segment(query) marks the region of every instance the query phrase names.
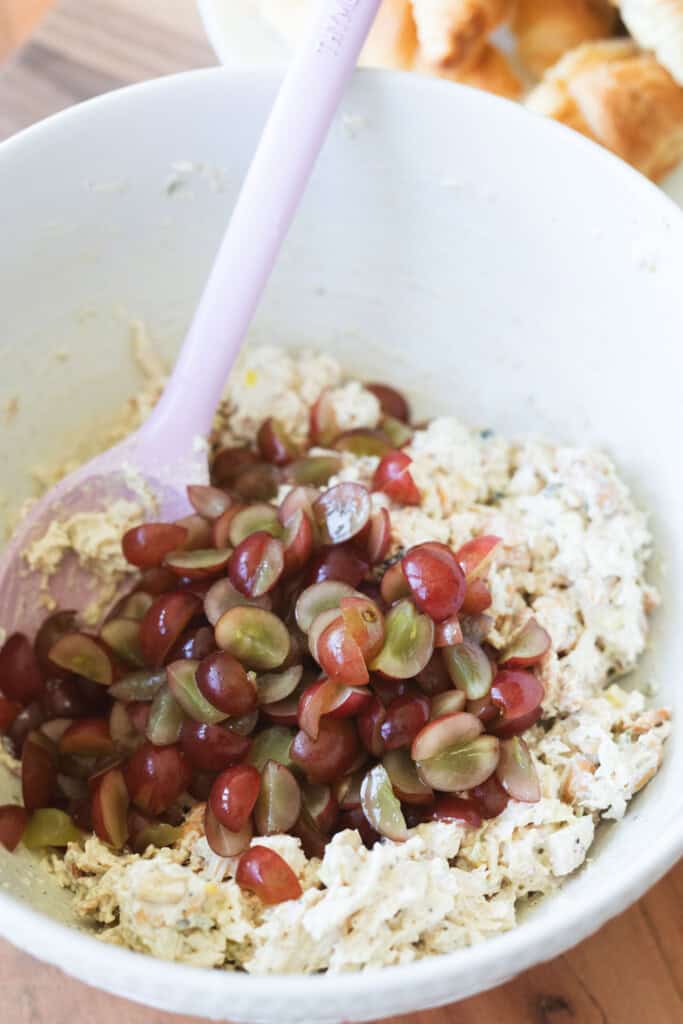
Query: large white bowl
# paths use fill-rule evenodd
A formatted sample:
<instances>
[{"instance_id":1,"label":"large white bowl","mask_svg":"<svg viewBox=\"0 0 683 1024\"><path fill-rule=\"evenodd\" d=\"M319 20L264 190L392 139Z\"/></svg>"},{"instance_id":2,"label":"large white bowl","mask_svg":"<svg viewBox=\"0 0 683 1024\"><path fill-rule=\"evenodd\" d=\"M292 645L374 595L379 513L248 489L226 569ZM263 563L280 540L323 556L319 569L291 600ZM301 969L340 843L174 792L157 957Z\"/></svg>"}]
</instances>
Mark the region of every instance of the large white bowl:
<instances>
[{"instance_id":1,"label":"large white bowl","mask_svg":"<svg viewBox=\"0 0 683 1024\"><path fill-rule=\"evenodd\" d=\"M683 217L661 193L612 157L567 130L481 93L412 77L362 73L350 89L254 328L254 337L288 345L306 343L333 350L352 371L391 380L416 395L419 414L444 410L502 431L532 431L581 444L603 445L613 452L641 501L651 508L659 547L654 576L664 591L650 652L641 673L683 717L681 604L683 496L681 480L683 289ZM52 460L72 440L113 415L137 383L127 348L127 321L142 317L162 350L173 353L184 330L276 88L275 74L208 70L126 89L63 114L0 146L2 364L0 405L17 396L20 412L2 428L1 488L15 506L29 492L28 467ZM328 1022L373 1019L453 1001L502 982L579 941L633 901L673 863L683 849L683 746L677 721L663 769L618 825L604 831L589 866L527 916L518 929L477 947L402 967L341 976L259 978L164 963L105 945L73 927L68 904L29 855L0 855L0 934L93 985L169 1010L245 1022ZM5 777L0 802L8 799L13 786Z\"/></svg>"}]
</instances>

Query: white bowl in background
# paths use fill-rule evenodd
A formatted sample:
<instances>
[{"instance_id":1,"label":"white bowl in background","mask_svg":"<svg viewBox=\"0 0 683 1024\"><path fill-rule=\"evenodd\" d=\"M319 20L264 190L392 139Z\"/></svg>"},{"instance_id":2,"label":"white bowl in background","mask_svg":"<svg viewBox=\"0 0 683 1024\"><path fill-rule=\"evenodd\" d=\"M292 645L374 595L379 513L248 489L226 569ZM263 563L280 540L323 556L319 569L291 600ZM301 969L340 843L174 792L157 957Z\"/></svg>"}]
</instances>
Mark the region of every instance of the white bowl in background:
<instances>
[{"instance_id":1,"label":"white bowl in background","mask_svg":"<svg viewBox=\"0 0 683 1024\"><path fill-rule=\"evenodd\" d=\"M504 432L531 432L611 450L642 503L652 510L658 549L654 577L664 596L641 673L676 710L676 723L661 773L635 800L624 821L604 830L588 865L506 935L448 956L358 974L258 978L161 962L104 944L74 928L69 903L28 853L0 854L0 933L19 946L98 987L168 1010L234 1021L314 1024L374 1019L450 1002L495 985L583 939L643 893L683 850L683 745L678 724L683 718L681 602L683 497L680 468L683 301L683 216L657 189L610 155L564 128L483 93L413 76L363 72L352 83L254 326L254 339L333 350L352 372L392 381L415 397L418 416L445 411ZM28 467L53 461L73 439L113 416L137 385L128 349L128 320L143 318L160 348L170 356L177 349L277 87L276 73L212 69L135 86L69 110L0 145L0 216L4 257L0 265L1 351L0 406L17 397L18 413L3 429L0 479L15 506L29 493ZM17 792L6 774L0 780L0 804Z\"/></svg>"},{"instance_id":2,"label":"white bowl in background","mask_svg":"<svg viewBox=\"0 0 683 1024\"><path fill-rule=\"evenodd\" d=\"M266 23L259 13L257 0L242 0L238 3L233 0L197 0L199 11L210 43L220 62L227 67L282 67L291 56L292 50L286 41ZM683 208L683 163L660 183L665 192ZM503 26L494 36L498 45L514 58L514 41L509 30Z\"/></svg>"}]
</instances>

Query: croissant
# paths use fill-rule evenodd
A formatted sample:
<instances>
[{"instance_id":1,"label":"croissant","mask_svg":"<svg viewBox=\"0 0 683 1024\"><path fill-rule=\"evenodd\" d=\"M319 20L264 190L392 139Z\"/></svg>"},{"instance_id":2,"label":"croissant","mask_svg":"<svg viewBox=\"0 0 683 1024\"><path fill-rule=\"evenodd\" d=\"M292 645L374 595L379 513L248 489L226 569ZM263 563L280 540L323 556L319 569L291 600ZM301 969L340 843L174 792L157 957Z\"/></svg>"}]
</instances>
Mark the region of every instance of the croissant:
<instances>
[{"instance_id":1,"label":"croissant","mask_svg":"<svg viewBox=\"0 0 683 1024\"><path fill-rule=\"evenodd\" d=\"M463 70L475 65L482 55L488 41L489 34L511 14L514 0L412 0L422 62L437 69Z\"/></svg>"},{"instance_id":2,"label":"croissant","mask_svg":"<svg viewBox=\"0 0 683 1024\"><path fill-rule=\"evenodd\" d=\"M683 0L613 0L619 7L622 19L632 36L642 49L653 51L659 63L667 69L679 84L683 86Z\"/></svg>"},{"instance_id":3,"label":"croissant","mask_svg":"<svg viewBox=\"0 0 683 1024\"><path fill-rule=\"evenodd\" d=\"M610 0L518 0L513 26L517 39L517 51L519 58L532 75L539 78L546 69L556 63L566 52L587 41L603 38L611 34L616 23L617 13Z\"/></svg>"},{"instance_id":4,"label":"croissant","mask_svg":"<svg viewBox=\"0 0 683 1024\"><path fill-rule=\"evenodd\" d=\"M605 146L652 179L657 181L683 158L683 90L652 55L640 52L633 41L626 38L583 44L563 57L544 77L540 84L529 94L526 104L529 109L555 118Z\"/></svg>"}]
</instances>

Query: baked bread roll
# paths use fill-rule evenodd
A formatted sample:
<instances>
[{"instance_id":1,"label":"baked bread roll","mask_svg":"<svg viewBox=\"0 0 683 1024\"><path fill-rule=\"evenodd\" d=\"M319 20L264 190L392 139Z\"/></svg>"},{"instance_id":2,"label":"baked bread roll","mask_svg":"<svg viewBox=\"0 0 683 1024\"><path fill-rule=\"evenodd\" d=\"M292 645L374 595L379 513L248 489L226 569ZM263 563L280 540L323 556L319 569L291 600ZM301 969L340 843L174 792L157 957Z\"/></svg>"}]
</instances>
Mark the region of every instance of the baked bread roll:
<instances>
[{"instance_id":1,"label":"baked bread roll","mask_svg":"<svg viewBox=\"0 0 683 1024\"><path fill-rule=\"evenodd\" d=\"M585 44L567 54L547 73L542 81L528 96L526 104L529 109L555 118L605 146L653 180L658 180L683 158L683 90L652 55L640 52L633 41L625 38Z\"/></svg>"},{"instance_id":2,"label":"baked bread roll","mask_svg":"<svg viewBox=\"0 0 683 1024\"><path fill-rule=\"evenodd\" d=\"M514 0L412 0L422 63L436 69L461 70L475 66L487 46L489 34L511 14Z\"/></svg>"},{"instance_id":3,"label":"baked bread roll","mask_svg":"<svg viewBox=\"0 0 683 1024\"><path fill-rule=\"evenodd\" d=\"M629 32L642 49L653 51L659 63L665 67L679 84L683 85L683 0L613 0L619 7L622 19Z\"/></svg>"},{"instance_id":4,"label":"baked bread roll","mask_svg":"<svg viewBox=\"0 0 683 1024\"><path fill-rule=\"evenodd\" d=\"M524 65L534 77L541 77L544 71L553 65L568 51L585 42L610 36L617 21L617 12L610 0L518 0L513 26L517 39L517 54Z\"/></svg>"},{"instance_id":5,"label":"baked bread roll","mask_svg":"<svg viewBox=\"0 0 683 1024\"><path fill-rule=\"evenodd\" d=\"M515 72L505 54L492 44L488 43L474 66L462 71L444 69L436 70L426 65L417 69L424 72L487 91L509 99L519 99L523 88L521 80Z\"/></svg>"},{"instance_id":6,"label":"baked bread roll","mask_svg":"<svg viewBox=\"0 0 683 1024\"><path fill-rule=\"evenodd\" d=\"M360 59L361 63L368 66L408 69L412 67L418 48L417 34L410 0L383 0L382 4ZM302 37L315 13L316 0L257 0L257 9L262 18L292 46L296 46Z\"/></svg>"}]
</instances>

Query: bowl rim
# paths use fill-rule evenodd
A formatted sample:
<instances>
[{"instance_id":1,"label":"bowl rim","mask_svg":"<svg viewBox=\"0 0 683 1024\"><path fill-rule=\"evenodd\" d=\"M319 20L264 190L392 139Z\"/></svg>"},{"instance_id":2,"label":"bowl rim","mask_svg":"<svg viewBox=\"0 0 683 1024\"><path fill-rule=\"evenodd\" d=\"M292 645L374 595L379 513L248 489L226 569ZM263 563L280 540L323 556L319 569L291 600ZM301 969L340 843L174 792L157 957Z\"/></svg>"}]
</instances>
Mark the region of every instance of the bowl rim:
<instances>
[{"instance_id":1,"label":"bowl rim","mask_svg":"<svg viewBox=\"0 0 683 1024\"><path fill-rule=\"evenodd\" d=\"M140 978L142 991L167 991L169 982L224 998L227 993L266 1001L276 996L312 1000L335 995L359 998L377 992L378 978L386 995L418 985L423 987L449 976L462 982L463 995L479 992L563 952L599 929L604 923L635 901L683 855L683 819L670 821L639 861L625 864L589 907L584 901L568 900L563 903L561 924L551 917L539 920L533 915L507 932L450 953L426 957L410 963L339 974L251 975L231 970L217 970L163 960L101 942L96 936L56 920L0 891L0 935L31 954L85 980L88 964L94 964L100 988L120 991L110 977ZM665 212L683 238L683 211L652 183L608 151L560 124L530 113L521 106L469 87L401 72L362 69L356 79L380 81L385 88L426 92L448 90L453 99L491 110L498 108L506 118L518 117L533 132L556 138L567 149L573 147L579 156L628 181ZM139 96L185 88L186 83L220 82L223 89L226 77L238 83L260 79L274 87L283 73L276 68L230 69L221 66L190 71L123 87L67 109L29 127L0 144L0 169L14 154L37 144L38 149L67 127L73 129L99 111L122 105Z\"/></svg>"}]
</instances>

